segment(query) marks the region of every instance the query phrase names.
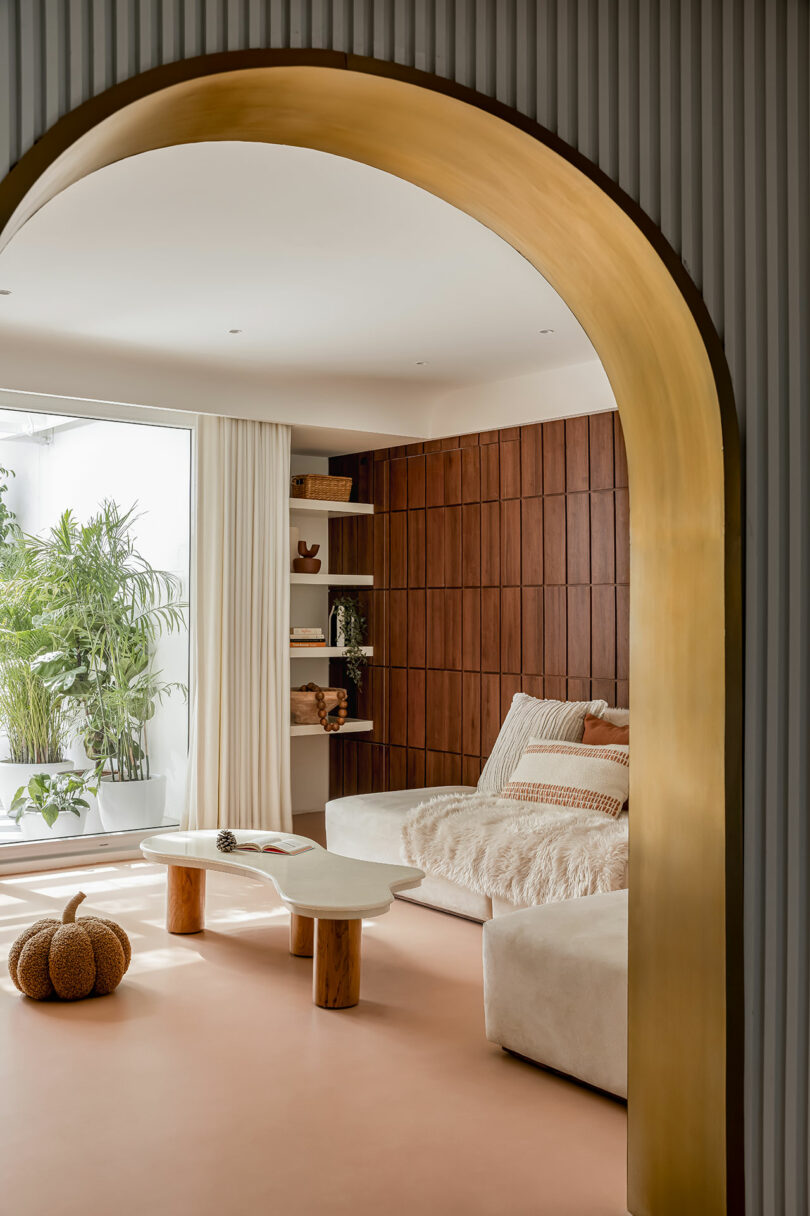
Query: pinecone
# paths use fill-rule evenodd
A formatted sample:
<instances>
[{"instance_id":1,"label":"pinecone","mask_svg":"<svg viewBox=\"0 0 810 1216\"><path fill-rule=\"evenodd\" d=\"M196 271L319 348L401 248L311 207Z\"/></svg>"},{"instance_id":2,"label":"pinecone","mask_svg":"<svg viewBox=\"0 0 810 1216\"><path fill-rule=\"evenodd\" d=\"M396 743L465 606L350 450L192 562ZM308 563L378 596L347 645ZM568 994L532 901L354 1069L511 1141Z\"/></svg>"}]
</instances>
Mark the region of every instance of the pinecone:
<instances>
[{"instance_id":1,"label":"pinecone","mask_svg":"<svg viewBox=\"0 0 810 1216\"><path fill-rule=\"evenodd\" d=\"M218 850L228 853L235 851L237 847L237 839L233 832L227 829L223 829L218 832L216 841Z\"/></svg>"}]
</instances>

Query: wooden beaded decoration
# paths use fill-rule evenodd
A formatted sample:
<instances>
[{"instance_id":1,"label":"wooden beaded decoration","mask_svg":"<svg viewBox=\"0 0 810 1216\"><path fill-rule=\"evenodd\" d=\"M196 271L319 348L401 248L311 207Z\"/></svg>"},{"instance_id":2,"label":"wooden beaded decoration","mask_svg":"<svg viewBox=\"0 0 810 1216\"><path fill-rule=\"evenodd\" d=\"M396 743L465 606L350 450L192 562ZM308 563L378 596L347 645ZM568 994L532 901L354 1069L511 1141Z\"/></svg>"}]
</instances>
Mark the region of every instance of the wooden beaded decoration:
<instances>
[{"instance_id":1,"label":"wooden beaded decoration","mask_svg":"<svg viewBox=\"0 0 810 1216\"><path fill-rule=\"evenodd\" d=\"M326 733L339 731L348 715L348 702L345 692L338 702L337 713L337 721L328 719L324 691L316 684L311 682L300 686L299 691L304 692L314 692L319 720L322 727Z\"/></svg>"}]
</instances>

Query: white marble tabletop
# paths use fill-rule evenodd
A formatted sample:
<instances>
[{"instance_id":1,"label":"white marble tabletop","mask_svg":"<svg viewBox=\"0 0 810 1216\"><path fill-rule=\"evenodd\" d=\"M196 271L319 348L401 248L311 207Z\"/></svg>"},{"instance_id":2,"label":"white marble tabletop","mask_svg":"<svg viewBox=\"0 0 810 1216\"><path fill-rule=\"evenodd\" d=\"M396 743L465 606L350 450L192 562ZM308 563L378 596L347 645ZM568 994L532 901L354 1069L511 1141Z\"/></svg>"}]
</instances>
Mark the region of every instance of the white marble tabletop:
<instances>
[{"instance_id":1,"label":"white marble tabletop","mask_svg":"<svg viewBox=\"0 0 810 1216\"><path fill-rule=\"evenodd\" d=\"M417 868L357 860L329 852L304 836L294 838L313 847L309 851L293 856L245 851L226 853L217 849L215 829L160 834L141 841L141 851L147 860L165 864L238 873L262 881L272 882L285 906L298 915L330 920L357 919L380 915L388 911L395 893L419 886L425 874ZM292 838L291 833L276 833L279 837ZM254 836L256 832L246 832L244 836Z\"/></svg>"}]
</instances>

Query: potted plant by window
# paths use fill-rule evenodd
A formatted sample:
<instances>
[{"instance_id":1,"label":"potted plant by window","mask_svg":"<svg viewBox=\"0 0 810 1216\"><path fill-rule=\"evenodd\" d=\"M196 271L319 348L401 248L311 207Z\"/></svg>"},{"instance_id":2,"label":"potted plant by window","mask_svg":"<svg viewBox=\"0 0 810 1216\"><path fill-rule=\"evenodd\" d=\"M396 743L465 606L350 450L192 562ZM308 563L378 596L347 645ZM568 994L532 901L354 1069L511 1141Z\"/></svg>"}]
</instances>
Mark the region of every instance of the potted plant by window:
<instances>
[{"instance_id":1,"label":"potted plant by window","mask_svg":"<svg viewBox=\"0 0 810 1216\"><path fill-rule=\"evenodd\" d=\"M97 778L93 770L85 773L61 772L52 774L38 773L32 776L27 783L17 790L11 802L10 814L17 822L25 839L40 839L55 836L63 837L82 835L89 804L84 795L97 793Z\"/></svg>"},{"instance_id":2,"label":"potted plant by window","mask_svg":"<svg viewBox=\"0 0 810 1216\"><path fill-rule=\"evenodd\" d=\"M9 812L15 791L36 773L51 774L71 769L71 762L64 758L73 714L63 693L48 686L34 666L37 654L53 646L52 634L38 623L45 604L41 588L32 572L30 558L22 537L9 528L4 518L0 523L0 686L0 728L7 738L9 756L0 762L0 797L5 811Z\"/></svg>"},{"instance_id":3,"label":"potted plant by window","mask_svg":"<svg viewBox=\"0 0 810 1216\"><path fill-rule=\"evenodd\" d=\"M136 549L132 530L137 518L134 508L122 512L115 503L107 501L86 524L79 524L71 512L67 512L45 538L26 537L36 569L48 591L49 604L43 618L60 644L37 658L35 668L50 689L61 693L76 705L82 717L84 749L102 773L97 794L102 825L108 832L155 826L162 821L165 796L165 777L151 771L147 741L147 724L154 715L157 704L174 691L186 692L182 685L164 680L154 666L154 647L161 634L185 627L185 605L181 603L179 580L171 573L155 569Z\"/></svg>"}]
</instances>

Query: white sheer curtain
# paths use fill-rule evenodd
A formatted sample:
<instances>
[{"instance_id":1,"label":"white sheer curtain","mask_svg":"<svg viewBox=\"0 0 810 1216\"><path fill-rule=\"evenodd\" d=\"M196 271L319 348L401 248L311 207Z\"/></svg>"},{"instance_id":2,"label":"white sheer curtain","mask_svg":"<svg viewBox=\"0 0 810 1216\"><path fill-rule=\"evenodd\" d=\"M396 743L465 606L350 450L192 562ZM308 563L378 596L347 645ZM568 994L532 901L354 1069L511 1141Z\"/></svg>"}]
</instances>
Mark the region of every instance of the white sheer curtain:
<instances>
[{"instance_id":1,"label":"white sheer curtain","mask_svg":"<svg viewBox=\"0 0 810 1216\"><path fill-rule=\"evenodd\" d=\"M182 826L192 828L231 827L290 831L291 825L289 719L289 516L290 427L278 424L202 416L197 429L196 494L196 631L189 781Z\"/></svg>"}]
</instances>

